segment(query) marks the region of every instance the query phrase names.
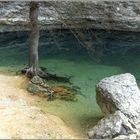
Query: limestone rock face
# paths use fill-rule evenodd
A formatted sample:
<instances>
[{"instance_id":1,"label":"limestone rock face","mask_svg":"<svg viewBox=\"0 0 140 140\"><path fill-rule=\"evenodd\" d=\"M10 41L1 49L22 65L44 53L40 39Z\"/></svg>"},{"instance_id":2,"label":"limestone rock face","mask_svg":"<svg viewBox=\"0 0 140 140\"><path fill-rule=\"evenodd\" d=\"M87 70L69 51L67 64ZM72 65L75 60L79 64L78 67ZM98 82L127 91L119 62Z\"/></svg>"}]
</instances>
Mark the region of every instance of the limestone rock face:
<instances>
[{"instance_id":1,"label":"limestone rock face","mask_svg":"<svg viewBox=\"0 0 140 140\"><path fill-rule=\"evenodd\" d=\"M105 138L114 138L119 135L126 135L130 134L135 133L135 129L133 128L133 124L131 124L131 122L122 112L118 111L116 111L114 115L109 115L108 117L104 118L100 121L99 122L89 133L90 134L88 134L90 138L98 139Z\"/></svg>"},{"instance_id":2,"label":"limestone rock face","mask_svg":"<svg viewBox=\"0 0 140 140\"><path fill-rule=\"evenodd\" d=\"M109 77L102 80L97 84L96 89L96 94L97 102L101 109L105 114L113 113L117 110L119 110L124 113L124 114L130 118L136 118L140 116L140 91L138 87L135 79L134 76L128 73L124 74Z\"/></svg>"},{"instance_id":3,"label":"limestone rock face","mask_svg":"<svg viewBox=\"0 0 140 140\"><path fill-rule=\"evenodd\" d=\"M39 22L42 29L55 28L86 28L105 29L114 30L135 31L140 31L140 15L139 17L140 11L140 1L138 0L103 0L87 0L83 1L77 0L72 0L68 1L54 1L40 2ZM29 2L11 1L12 2L4 1L0 3L0 31L7 31L12 30L10 31L19 30L26 30L30 27L28 26L29 18L28 20L29 14Z\"/></svg>"},{"instance_id":4,"label":"limestone rock face","mask_svg":"<svg viewBox=\"0 0 140 140\"><path fill-rule=\"evenodd\" d=\"M101 138L130 139L140 138L140 91L137 85L136 80L134 76L128 73L124 74L122 74L109 77L105 78L99 82L96 86L96 96L97 102L105 116L102 120L99 121L97 125L90 130L88 134L90 139L91 138Z\"/></svg>"}]
</instances>

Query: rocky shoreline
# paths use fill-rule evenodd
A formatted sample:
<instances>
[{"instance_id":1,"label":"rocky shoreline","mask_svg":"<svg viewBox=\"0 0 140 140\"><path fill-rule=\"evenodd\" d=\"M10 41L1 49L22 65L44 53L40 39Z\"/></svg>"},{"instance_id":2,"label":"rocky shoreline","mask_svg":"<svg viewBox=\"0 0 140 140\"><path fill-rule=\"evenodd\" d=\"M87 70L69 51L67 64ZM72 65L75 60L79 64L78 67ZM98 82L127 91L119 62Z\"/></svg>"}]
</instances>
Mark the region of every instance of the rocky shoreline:
<instances>
[{"instance_id":1,"label":"rocky shoreline","mask_svg":"<svg viewBox=\"0 0 140 140\"><path fill-rule=\"evenodd\" d=\"M35 105L38 100L40 99L36 96L33 97L33 96L29 94L26 90L26 85L28 81L26 77L18 76L11 76L0 74L0 80L2 81L0 84L0 135L0 139L77 139L79 138L75 132L70 128L66 126L66 125L62 119L56 116L49 113L44 113L41 108L40 108Z\"/></svg>"}]
</instances>

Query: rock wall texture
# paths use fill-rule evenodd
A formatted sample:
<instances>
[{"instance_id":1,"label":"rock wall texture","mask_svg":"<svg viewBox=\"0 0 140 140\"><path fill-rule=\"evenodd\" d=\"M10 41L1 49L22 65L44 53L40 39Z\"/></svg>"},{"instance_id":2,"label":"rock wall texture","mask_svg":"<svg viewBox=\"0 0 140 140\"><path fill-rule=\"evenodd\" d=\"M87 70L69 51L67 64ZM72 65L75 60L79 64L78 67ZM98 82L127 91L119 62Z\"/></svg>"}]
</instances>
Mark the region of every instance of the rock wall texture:
<instances>
[{"instance_id":1,"label":"rock wall texture","mask_svg":"<svg viewBox=\"0 0 140 140\"><path fill-rule=\"evenodd\" d=\"M123 138L129 139L134 138L132 139L140 138L140 91L137 85L136 80L132 74L127 73L125 74L117 75L105 78L98 83L96 87L96 92L97 102L105 116L106 117L99 121L97 125L90 130L89 135L90 138L112 138L125 139Z\"/></svg>"},{"instance_id":2,"label":"rock wall texture","mask_svg":"<svg viewBox=\"0 0 140 140\"><path fill-rule=\"evenodd\" d=\"M77 0L73 1L54 1L40 2L40 7L39 20L40 26L42 29L59 28L84 28L89 29L87 28L101 29L113 30L136 31L140 31L140 1L138 0L103 0L93 0L89 1L89 0L84 1ZM10 31L19 30L27 30L29 26L28 25L29 6L29 2L25 2L13 1L9 2L5 1L4 2L0 2L0 31L7 31L12 30Z\"/></svg>"}]
</instances>

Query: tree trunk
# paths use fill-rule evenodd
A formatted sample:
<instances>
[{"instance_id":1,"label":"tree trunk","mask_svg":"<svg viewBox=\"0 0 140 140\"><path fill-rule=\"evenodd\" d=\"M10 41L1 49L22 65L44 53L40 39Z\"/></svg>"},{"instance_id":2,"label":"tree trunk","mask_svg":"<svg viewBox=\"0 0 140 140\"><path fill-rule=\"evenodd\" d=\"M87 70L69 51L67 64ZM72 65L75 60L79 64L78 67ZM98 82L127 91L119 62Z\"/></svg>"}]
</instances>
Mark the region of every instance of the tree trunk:
<instances>
[{"instance_id":1,"label":"tree trunk","mask_svg":"<svg viewBox=\"0 0 140 140\"><path fill-rule=\"evenodd\" d=\"M31 1L30 4L30 10L29 17L30 21L31 31L29 39L29 67L31 70L33 74L33 75L37 75L38 65L38 50L39 34L38 18L38 13L39 9L38 2L34 1Z\"/></svg>"},{"instance_id":2,"label":"tree trunk","mask_svg":"<svg viewBox=\"0 0 140 140\"><path fill-rule=\"evenodd\" d=\"M38 18L39 6L38 2L34 1L31 1L30 4L30 10L29 15L30 23L30 27L31 31L29 39L29 62L28 67L25 68L21 70L22 73L27 75L28 77L32 78L33 76L37 76L37 75L41 77L47 77L47 74L42 71L39 67L38 62L38 52L39 36L39 31Z\"/></svg>"}]
</instances>

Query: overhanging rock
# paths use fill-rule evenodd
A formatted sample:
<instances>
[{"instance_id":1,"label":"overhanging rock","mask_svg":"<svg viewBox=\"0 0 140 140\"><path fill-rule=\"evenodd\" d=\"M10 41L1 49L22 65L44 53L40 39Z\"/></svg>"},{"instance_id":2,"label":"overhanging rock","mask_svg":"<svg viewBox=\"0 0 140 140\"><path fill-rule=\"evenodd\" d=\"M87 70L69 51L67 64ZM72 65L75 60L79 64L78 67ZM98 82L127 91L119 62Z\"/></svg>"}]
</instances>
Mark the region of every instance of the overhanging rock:
<instances>
[{"instance_id":1,"label":"overhanging rock","mask_svg":"<svg viewBox=\"0 0 140 140\"><path fill-rule=\"evenodd\" d=\"M96 29L115 30L132 31L136 31L136 32L140 31L140 1L138 0L62 0L64 1L58 0L47 0L49 1L39 2L40 6L39 19L40 28L45 30L46 29L55 28L59 29L72 28L83 28L87 29L91 28ZM29 28L28 24L29 20L29 3L28 1L24 2L18 1L2 1L0 4L0 30L1 32L8 31L28 30Z\"/></svg>"}]
</instances>

